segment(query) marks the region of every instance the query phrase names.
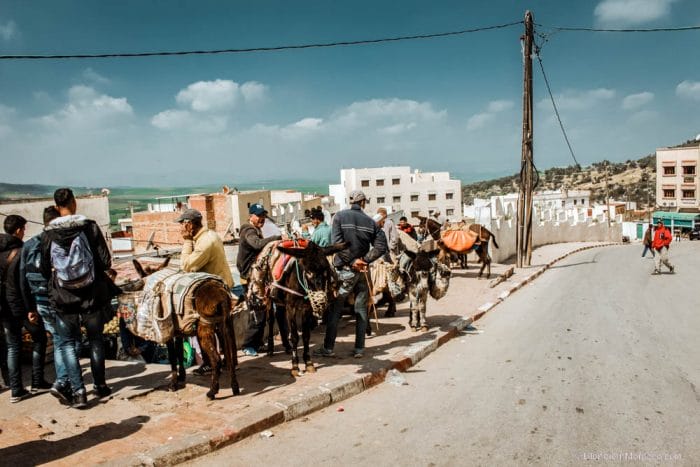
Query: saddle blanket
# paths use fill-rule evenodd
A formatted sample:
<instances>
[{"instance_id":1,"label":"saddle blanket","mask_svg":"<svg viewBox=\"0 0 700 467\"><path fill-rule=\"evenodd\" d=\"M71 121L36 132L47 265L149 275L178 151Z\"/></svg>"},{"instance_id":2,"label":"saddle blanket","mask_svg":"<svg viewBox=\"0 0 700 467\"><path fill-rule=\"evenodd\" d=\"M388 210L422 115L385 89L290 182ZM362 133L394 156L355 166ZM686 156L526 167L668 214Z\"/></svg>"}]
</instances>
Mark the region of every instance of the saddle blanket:
<instances>
[{"instance_id":1,"label":"saddle blanket","mask_svg":"<svg viewBox=\"0 0 700 467\"><path fill-rule=\"evenodd\" d=\"M446 247L453 251L461 253L469 251L477 241L479 237L477 233L469 230L447 230L442 232L441 238Z\"/></svg>"}]
</instances>

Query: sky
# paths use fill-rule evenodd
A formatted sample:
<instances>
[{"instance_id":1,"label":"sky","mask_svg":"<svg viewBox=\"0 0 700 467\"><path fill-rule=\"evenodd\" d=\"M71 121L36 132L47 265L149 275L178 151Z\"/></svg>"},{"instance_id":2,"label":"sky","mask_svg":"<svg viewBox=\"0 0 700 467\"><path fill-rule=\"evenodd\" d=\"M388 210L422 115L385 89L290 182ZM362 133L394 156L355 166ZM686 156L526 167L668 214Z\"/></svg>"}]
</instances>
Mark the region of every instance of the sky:
<instances>
[{"instance_id":1,"label":"sky","mask_svg":"<svg viewBox=\"0 0 700 467\"><path fill-rule=\"evenodd\" d=\"M446 170L468 182L517 172L520 164L522 120L522 24L502 29L427 40L262 53L78 60L0 60L0 182L88 186L181 186L286 179L338 182L340 168L406 165L425 171ZM0 5L0 55L106 53L241 48L356 40L453 31L522 21L526 8L534 14L544 67L576 157L583 166L604 159L620 161L646 156L659 147L679 144L700 134L700 67L697 60L700 31L649 33L556 32L553 27L622 28L700 26L700 2L696 0L588 0L380 1L172 1L4 0ZM573 163L554 114L537 61L534 65L534 158L539 169Z\"/></svg>"}]
</instances>

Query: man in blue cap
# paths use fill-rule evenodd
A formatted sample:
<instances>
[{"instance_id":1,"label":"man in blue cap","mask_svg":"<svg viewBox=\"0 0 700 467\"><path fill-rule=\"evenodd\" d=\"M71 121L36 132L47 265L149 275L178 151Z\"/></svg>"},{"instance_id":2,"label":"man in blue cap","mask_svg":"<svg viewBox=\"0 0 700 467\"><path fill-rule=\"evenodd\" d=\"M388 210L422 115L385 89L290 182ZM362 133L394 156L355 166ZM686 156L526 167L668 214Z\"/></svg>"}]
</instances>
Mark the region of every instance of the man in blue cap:
<instances>
[{"instance_id":1,"label":"man in blue cap","mask_svg":"<svg viewBox=\"0 0 700 467\"><path fill-rule=\"evenodd\" d=\"M265 222L267 212L262 204L256 203L249 206L249 222L242 225L240 231L240 238L237 259L237 265L244 296L246 291L251 268L257 256L268 243L283 239L280 235L264 238L261 230ZM261 347L265 328L265 317L256 315L256 319L251 321L243 347L243 354L252 356L257 355L257 349ZM278 322L282 328L282 322L278 318Z\"/></svg>"}]
</instances>

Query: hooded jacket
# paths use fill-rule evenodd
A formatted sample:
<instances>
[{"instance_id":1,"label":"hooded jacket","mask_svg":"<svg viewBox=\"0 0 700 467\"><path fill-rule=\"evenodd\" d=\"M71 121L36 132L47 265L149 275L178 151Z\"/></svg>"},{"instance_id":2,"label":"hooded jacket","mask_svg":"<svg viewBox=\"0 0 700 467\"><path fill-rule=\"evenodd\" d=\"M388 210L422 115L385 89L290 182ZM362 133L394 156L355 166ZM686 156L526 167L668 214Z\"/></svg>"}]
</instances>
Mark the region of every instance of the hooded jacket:
<instances>
[{"instance_id":1,"label":"hooded jacket","mask_svg":"<svg viewBox=\"0 0 700 467\"><path fill-rule=\"evenodd\" d=\"M655 250L660 250L665 247L668 248L672 240L672 234L670 230L666 227L662 225L661 227L657 227L654 234L654 238L652 246Z\"/></svg>"},{"instance_id":2,"label":"hooded jacket","mask_svg":"<svg viewBox=\"0 0 700 467\"><path fill-rule=\"evenodd\" d=\"M372 218L362 211L359 204L353 204L351 208L338 212L333 219L332 228L332 239L333 243L349 242L349 247L337 253L334 259L334 266L338 268L350 267L355 260L360 258L369 263L385 255L388 249L386 237L381 229Z\"/></svg>"},{"instance_id":3,"label":"hooded jacket","mask_svg":"<svg viewBox=\"0 0 700 467\"><path fill-rule=\"evenodd\" d=\"M60 311L70 313L91 311L96 307L104 306L110 302L112 298L118 294L119 290L109 278L105 272L111 268L111 256L106 242L98 225L93 221L81 215L70 215L54 219L45 229L42 240L42 250L41 271L43 276L48 280L49 300L51 306ZM64 249L69 249L73 241L79 234L84 232L92 252L95 271L95 278L92 284L81 289L69 290L58 287L52 274L51 251L51 243L55 242Z\"/></svg>"},{"instance_id":4,"label":"hooded jacket","mask_svg":"<svg viewBox=\"0 0 700 467\"><path fill-rule=\"evenodd\" d=\"M12 235L0 233L0 277L2 281L0 293L0 313L4 318L11 316L17 318L22 318L26 315L27 311L25 307L21 291L19 269L21 251L23 244L22 240Z\"/></svg>"}]
</instances>

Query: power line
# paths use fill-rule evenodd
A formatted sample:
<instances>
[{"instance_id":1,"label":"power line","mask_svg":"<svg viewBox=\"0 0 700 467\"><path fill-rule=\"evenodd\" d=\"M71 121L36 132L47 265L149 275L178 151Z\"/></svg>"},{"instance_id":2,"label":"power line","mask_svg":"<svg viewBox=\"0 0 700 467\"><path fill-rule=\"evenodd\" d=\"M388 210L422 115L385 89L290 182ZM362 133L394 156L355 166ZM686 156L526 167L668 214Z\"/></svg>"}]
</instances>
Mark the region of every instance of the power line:
<instances>
[{"instance_id":1,"label":"power line","mask_svg":"<svg viewBox=\"0 0 700 467\"><path fill-rule=\"evenodd\" d=\"M522 20L503 24L446 32L373 39L319 43L288 45L265 47L238 48L206 50L172 51L139 52L131 53L72 54L30 55L0 55L0 60L32 60L55 59L86 59L109 58L128 58L162 56L207 55L264 52L275 52L279 51L361 45L439 38L506 28L521 24Z\"/></svg>"},{"instance_id":2,"label":"power line","mask_svg":"<svg viewBox=\"0 0 700 467\"><path fill-rule=\"evenodd\" d=\"M545 27L554 31L583 32L603 32L626 33L643 33L666 32L676 32L700 30L700 25L680 27L656 28L642 28L620 29L598 28L572 27L562 27L554 26L548 27L537 23L537 27Z\"/></svg>"},{"instance_id":3,"label":"power line","mask_svg":"<svg viewBox=\"0 0 700 467\"><path fill-rule=\"evenodd\" d=\"M554 111L565 140L576 167L580 170L580 166L581 167L576 158L568 137L562 122L554 97L551 90L550 84L544 69L542 60L540 54L540 47L536 45L535 50L535 54L537 58L549 96L553 106Z\"/></svg>"}]
</instances>

